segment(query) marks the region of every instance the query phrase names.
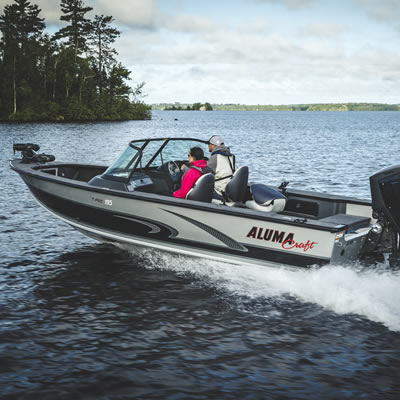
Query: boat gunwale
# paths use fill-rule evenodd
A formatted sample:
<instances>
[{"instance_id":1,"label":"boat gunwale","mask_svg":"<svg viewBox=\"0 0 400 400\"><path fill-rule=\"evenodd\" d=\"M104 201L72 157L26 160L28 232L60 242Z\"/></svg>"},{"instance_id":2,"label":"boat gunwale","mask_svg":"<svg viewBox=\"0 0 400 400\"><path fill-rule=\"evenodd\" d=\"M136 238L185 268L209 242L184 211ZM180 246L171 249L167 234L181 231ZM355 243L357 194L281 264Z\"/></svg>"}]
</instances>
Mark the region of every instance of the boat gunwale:
<instances>
[{"instance_id":1,"label":"boat gunwale","mask_svg":"<svg viewBox=\"0 0 400 400\"><path fill-rule=\"evenodd\" d=\"M255 220L272 222L282 224L323 231L327 231L332 233L341 232L345 229L346 225L323 222L317 219L311 219L274 213L267 213L246 208L225 206L181 199L143 192L126 192L113 189L90 186L87 182L81 181L76 181L69 178L62 177L43 173L43 169L69 166L78 167L107 168L105 165L70 163L64 163L60 162L43 164L23 164L20 159L10 160L10 167L16 172L22 175L26 175L37 179L93 192L152 202L153 203L175 205L180 207L205 211L213 212L240 217L248 217ZM328 198L331 196L336 201L343 203L348 203L349 201L354 204L368 206L372 205L369 201L343 196L332 195L321 193L322 196ZM292 191L287 192L296 195L296 190ZM110 210L103 210L107 212L113 212ZM311 192L309 198L313 197ZM319 199L316 194L314 198ZM307 194L310 192L303 191Z\"/></svg>"}]
</instances>

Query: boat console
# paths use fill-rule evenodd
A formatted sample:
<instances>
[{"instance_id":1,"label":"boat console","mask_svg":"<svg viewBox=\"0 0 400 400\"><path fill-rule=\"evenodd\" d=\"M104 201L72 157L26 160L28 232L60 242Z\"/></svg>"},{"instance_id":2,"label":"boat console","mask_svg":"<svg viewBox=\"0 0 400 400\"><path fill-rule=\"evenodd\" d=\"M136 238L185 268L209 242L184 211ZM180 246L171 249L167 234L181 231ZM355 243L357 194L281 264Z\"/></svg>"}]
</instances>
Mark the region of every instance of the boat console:
<instances>
[{"instance_id":1,"label":"boat console","mask_svg":"<svg viewBox=\"0 0 400 400\"><path fill-rule=\"evenodd\" d=\"M153 190L153 182L151 178L147 175L140 173L133 174L128 183L120 180L112 179L106 176L102 175L96 176L89 181L88 185L106 188L116 190L132 192L134 191L149 192L151 193Z\"/></svg>"}]
</instances>

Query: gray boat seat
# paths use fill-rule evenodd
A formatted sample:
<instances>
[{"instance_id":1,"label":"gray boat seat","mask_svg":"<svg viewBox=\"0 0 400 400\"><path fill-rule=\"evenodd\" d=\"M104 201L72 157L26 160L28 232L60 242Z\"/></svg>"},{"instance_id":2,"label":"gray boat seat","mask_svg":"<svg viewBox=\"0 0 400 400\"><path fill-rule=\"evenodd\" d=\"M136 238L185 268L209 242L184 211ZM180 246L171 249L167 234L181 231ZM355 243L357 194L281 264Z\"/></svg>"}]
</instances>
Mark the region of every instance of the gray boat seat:
<instances>
[{"instance_id":1,"label":"gray boat seat","mask_svg":"<svg viewBox=\"0 0 400 400\"><path fill-rule=\"evenodd\" d=\"M201 176L196 182L194 186L190 189L185 198L189 200L192 200L204 202L211 202L213 196L214 190L214 176L212 173L208 173Z\"/></svg>"},{"instance_id":2,"label":"gray boat seat","mask_svg":"<svg viewBox=\"0 0 400 400\"><path fill-rule=\"evenodd\" d=\"M227 185L226 184L225 190L224 197L227 202L240 203L244 202L246 197L249 171L247 166L242 166L235 171L231 179Z\"/></svg>"},{"instance_id":3,"label":"gray boat seat","mask_svg":"<svg viewBox=\"0 0 400 400\"><path fill-rule=\"evenodd\" d=\"M287 198L283 194L276 190L263 184L251 184L250 187L250 191L254 200L248 200L245 204L248 208L259 211L268 212L282 212L285 207Z\"/></svg>"}]
</instances>

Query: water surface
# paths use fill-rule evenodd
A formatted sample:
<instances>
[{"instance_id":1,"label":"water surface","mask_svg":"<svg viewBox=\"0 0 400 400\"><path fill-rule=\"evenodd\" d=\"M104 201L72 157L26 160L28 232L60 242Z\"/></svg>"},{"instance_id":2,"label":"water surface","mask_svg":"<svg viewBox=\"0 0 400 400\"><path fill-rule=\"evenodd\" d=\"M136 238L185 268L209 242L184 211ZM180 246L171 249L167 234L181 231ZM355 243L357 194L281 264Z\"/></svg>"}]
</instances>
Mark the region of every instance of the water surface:
<instances>
[{"instance_id":1,"label":"water surface","mask_svg":"<svg viewBox=\"0 0 400 400\"><path fill-rule=\"evenodd\" d=\"M155 112L152 121L85 124L0 125L0 190L0 396L6 399L191 399L340 398L399 399L400 392L400 274L384 263L367 269L356 264L348 267L329 265L318 270L294 270L222 263L173 255L148 249L134 251L93 241L53 218L35 202L20 178L7 167L13 142L39 142L42 151L56 155L58 161L110 164L131 140L146 137L188 136L206 139L215 134L222 135L236 155L238 164L250 166L250 179L276 185L285 179L294 187L366 198L370 198L368 177L382 168L399 163L400 112L356 112L352 113L318 112Z\"/></svg>"}]
</instances>

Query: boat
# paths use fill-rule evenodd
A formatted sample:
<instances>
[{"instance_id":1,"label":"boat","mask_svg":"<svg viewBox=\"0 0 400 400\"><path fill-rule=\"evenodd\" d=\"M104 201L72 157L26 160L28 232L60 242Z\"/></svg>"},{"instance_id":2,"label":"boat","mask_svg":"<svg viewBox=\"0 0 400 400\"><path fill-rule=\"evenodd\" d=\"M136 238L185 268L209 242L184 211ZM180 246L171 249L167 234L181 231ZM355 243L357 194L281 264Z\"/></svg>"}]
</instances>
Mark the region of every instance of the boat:
<instances>
[{"instance_id":1,"label":"boat","mask_svg":"<svg viewBox=\"0 0 400 400\"><path fill-rule=\"evenodd\" d=\"M371 257L375 260L389 259L394 262L399 259L400 205L400 165L390 167L370 177L371 201L344 196L294 189L285 181L278 187L248 180L248 166L242 166L236 170L227 186L222 200L213 199L214 174L203 174L185 199L174 198L171 193L179 187L182 177L181 166L185 163L188 150L195 146L202 147L206 152L208 141L194 138L147 138L131 141L117 160L110 166L57 162L54 156L38 153L40 146L32 143L13 144L14 156L10 161L10 167L19 174L39 204L56 217L88 236L102 241L121 244L130 247L144 246L171 252L240 264L305 267L326 265L330 263L344 265Z\"/></svg>"}]
</instances>

